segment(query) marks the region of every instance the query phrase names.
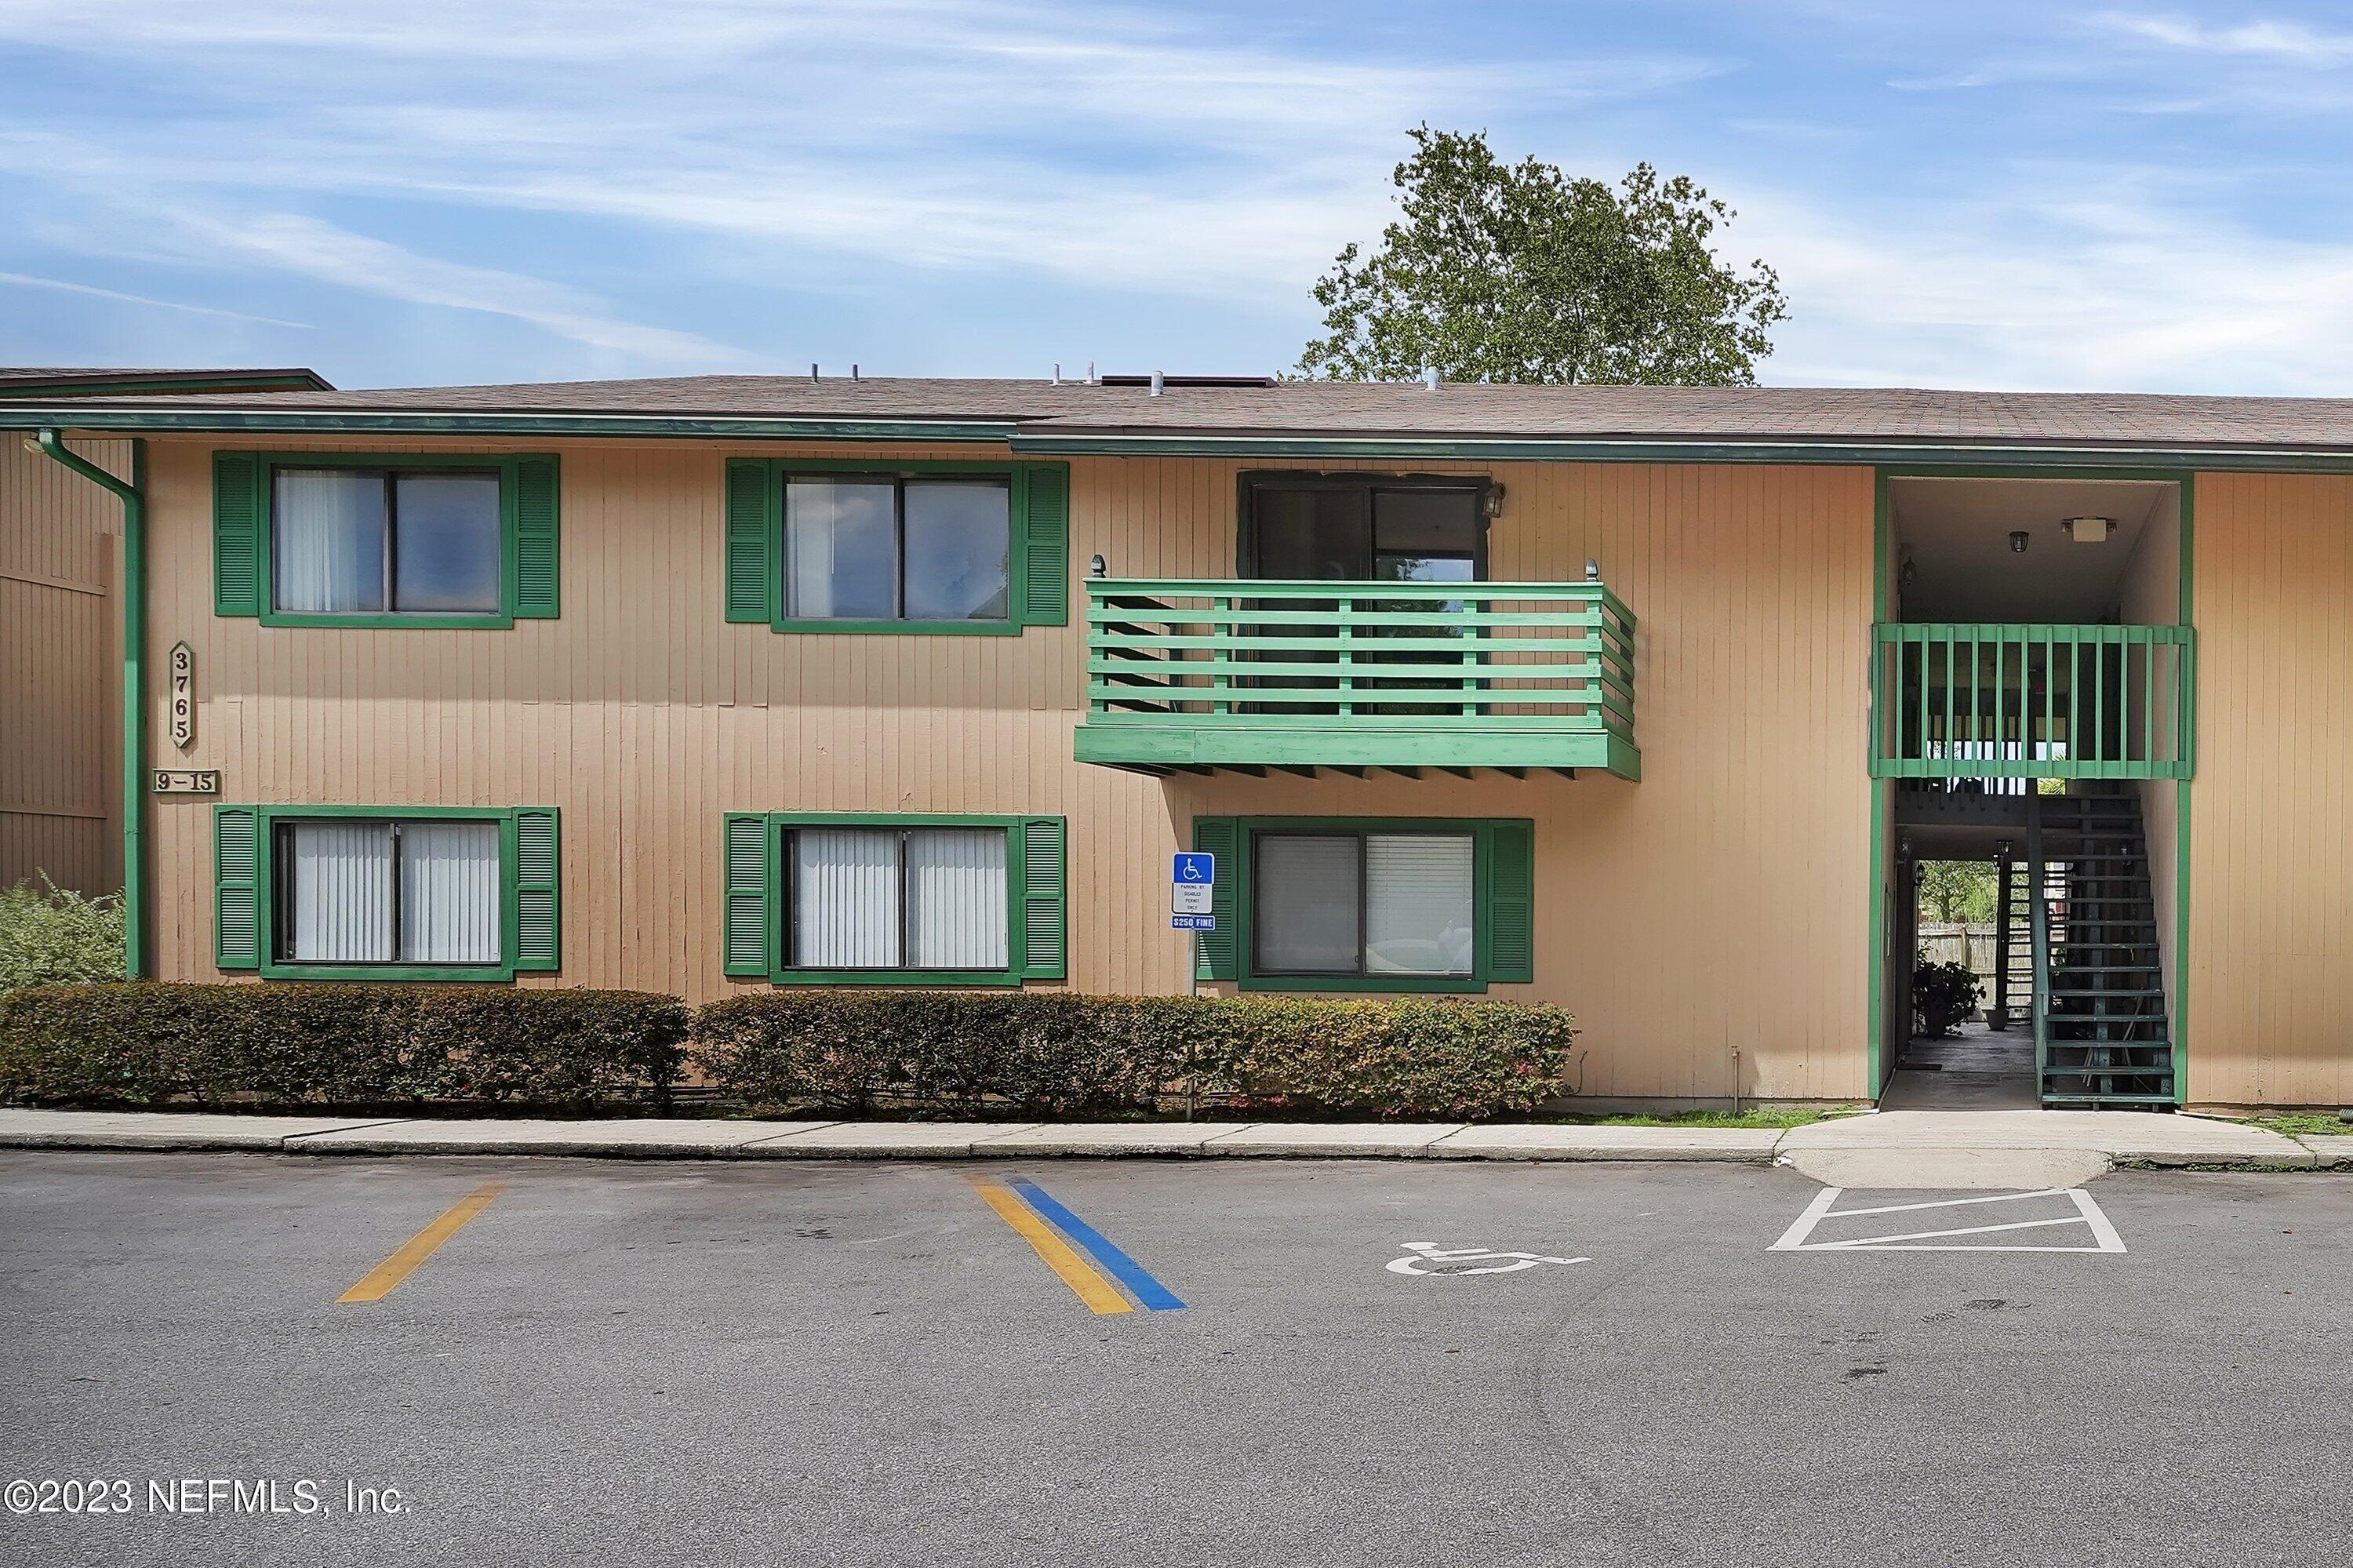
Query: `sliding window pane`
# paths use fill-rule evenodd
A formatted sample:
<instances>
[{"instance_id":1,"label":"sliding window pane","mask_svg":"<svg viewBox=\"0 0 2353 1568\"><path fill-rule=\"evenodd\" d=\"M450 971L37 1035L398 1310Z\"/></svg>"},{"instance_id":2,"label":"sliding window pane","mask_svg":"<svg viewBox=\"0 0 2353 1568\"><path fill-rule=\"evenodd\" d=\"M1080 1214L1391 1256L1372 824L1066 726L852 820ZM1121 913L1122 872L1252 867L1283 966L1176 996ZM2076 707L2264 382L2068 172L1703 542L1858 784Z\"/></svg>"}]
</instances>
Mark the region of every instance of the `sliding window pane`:
<instances>
[{"instance_id":1,"label":"sliding window pane","mask_svg":"<svg viewBox=\"0 0 2353 1568\"><path fill-rule=\"evenodd\" d=\"M308 963L382 963L395 960L394 838L388 823L318 821L289 823L280 841L289 858L283 883L289 906L280 916L284 951L290 960Z\"/></svg>"},{"instance_id":2,"label":"sliding window pane","mask_svg":"<svg viewBox=\"0 0 2353 1568\"><path fill-rule=\"evenodd\" d=\"M907 965L917 969L1002 969L1008 965L1007 834L1001 830L926 830L911 831L906 837Z\"/></svg>"},{"instance_id":3,"label":"sliding window pane","mask_svg":"<svg viewBox=\"0 0 2353 1568\"><path fill-rule=\"evenodd\" d=\"M379 612L385 609L386 485L382 473L313 470L283 470L274 476L272 500L272 598L275 609L301 614Z\"/></svg>"},{"instance_id":4,"label":"sliding window pane","mask_svg":"<svg viewBox=\"0 0 2353 1568\"><path fill-rule=\"evenodd\" d=\"M501 554L500 476L494 472L402 474L396 481L395 608L401 611L497 613L501 607Z\"/></svg>"},{"instance_id":5,"label":"sliding window pane","mask_svg":"<svg viewBox=\"0 0 2353 1568\"><path fill-rule=\"evenodd\" d=\"M1468 977L1473 967L1473 841L1471 835L1373 834L1366 838L1365 883L1366 968L1368 973Z\"/></svg>"},{"instance_id":6,"label":"sliding window pane","mask_svg":"<svg viewBox=\"0 0 2353 1568\"><path fill-rule=\"evenodd\" d=\"M791 965L805 968L900 968L901 897L900 834L891 831L803 828L792 832L794 883Z\"/></svg>"},{"instance_id":7,"label":"sliding window pane","mask_svg":"<svg viewBox=\"0 0 2353 1568\"><path fill-rule=\"evenodd\" d=\"M787 614L805 619L894 619L897 615L897 551L893 514L896 486L889 481L794 479L786 485Z\"/></svg>"},{"instance_id":8,"label":"sliding window pane","mask_svg":"<svg viewBox=\"0 0 2353 1568\"><path fill-rule=\"evenodd\" d=\"M1002 482L908 481L904 486L905 618L912 620L1006 620L1008 612L1009 556L1009 489Z\"/></svg>"},{"instance_id":9,"label":"sliding window pane","mask_svg":"<svg viewBox=\"0 0 2353 1568\"><path fill-rule=\"evenodd\" d=\"M406 963L494 964L500 961L501 916L501 829L494 821L406 822L399 827L399 959Z\"/></svg>"},{"instance_id":10,"label":"sliding window pane","mask_svg":"<svg viewBox=\"0 0 2353 1568\"><path fill-rule=\"evenodd\" d=\"M1357 973L1360 896L1358 843L1356 836L1261 834L1255 842L1254 969L1267 974L1352 974Z\"/></svg>"}]
</instances>

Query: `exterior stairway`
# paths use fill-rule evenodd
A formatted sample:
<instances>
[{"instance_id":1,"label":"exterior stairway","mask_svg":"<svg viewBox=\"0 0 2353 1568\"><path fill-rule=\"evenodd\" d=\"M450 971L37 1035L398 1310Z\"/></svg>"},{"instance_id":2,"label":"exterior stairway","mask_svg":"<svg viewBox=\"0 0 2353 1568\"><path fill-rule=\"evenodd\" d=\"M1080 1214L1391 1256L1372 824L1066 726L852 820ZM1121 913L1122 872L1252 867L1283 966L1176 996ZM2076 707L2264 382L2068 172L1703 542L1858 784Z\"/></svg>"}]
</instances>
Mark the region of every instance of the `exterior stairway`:
<instances>
[{"instance_id":1,"label":"exterior stairway","mask_svg":"<svg viewBox=\"0 0 2353 1568\"><path fill-rule=\"evenodd\" d=\"M2037 1045L2042 1102L2047 1106L2150 1107L2175 1102L2173 1048L2160 964L2159 933L2137 798L2128 795L2034 796L2030 806L2029 865L2042 868L2030 905L2038 1012Z\"/></svg>"},{"instance_id":2,"label":"exterior stairway","mask_svg":"<svg viewBox=\"0 0 2353 1568\"><path fill-rule=\"evenodd\" d=\"M2031 874L2027 862L2013 858L1997 863L2000 884L1998 900L1997 962L2000 971L1996 998L1988 1012L1989 1027L1998 1032L2015 1027L2031 1030L2032 1023L2032 1000L2036 992L2031 921L2036 906L2033 900Z\"/></svg>"}]
</instances>

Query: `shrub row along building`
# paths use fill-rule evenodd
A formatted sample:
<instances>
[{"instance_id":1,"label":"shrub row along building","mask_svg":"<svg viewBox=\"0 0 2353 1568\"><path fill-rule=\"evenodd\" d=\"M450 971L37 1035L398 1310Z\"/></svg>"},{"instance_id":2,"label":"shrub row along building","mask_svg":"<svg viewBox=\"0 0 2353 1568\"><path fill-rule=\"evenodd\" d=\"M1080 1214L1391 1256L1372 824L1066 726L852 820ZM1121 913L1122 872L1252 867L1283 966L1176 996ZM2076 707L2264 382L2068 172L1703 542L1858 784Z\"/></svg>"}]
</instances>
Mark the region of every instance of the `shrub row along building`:
<instances>
[{"instance_id":1,"label":"shrub row along building","mask_svg":"<svg viewBox=\"0 0 2353 1568\"><path fill-rule=\"evenodd\" d=\"M1478 995L1567 1003L1586 1026L1585 1093L1645 1098L1866 1099L1881 1092L1908 1032L1915 865L1968 857L2001 867L2006 959L1991 1017L2034 1043L2035 1091L2050 1105L2332 1104L2353 1099L2353 849L2339 787L2353 731L2353 404L2319 400L1849 390L1349 385L1150 376L1086 382L742 376L339 393L302 373L256 373L258 385L19 383L3 398L11 670L4 878L41 866L102 885L118 824L136 972L174 980L388 979L655 989L702 1000L743 986L897 985ZM1214 853L1208 931L1172 929L1171 854ZM86 687L100 663L130 717L119 730Z\"/></svg>"}]
</instances>

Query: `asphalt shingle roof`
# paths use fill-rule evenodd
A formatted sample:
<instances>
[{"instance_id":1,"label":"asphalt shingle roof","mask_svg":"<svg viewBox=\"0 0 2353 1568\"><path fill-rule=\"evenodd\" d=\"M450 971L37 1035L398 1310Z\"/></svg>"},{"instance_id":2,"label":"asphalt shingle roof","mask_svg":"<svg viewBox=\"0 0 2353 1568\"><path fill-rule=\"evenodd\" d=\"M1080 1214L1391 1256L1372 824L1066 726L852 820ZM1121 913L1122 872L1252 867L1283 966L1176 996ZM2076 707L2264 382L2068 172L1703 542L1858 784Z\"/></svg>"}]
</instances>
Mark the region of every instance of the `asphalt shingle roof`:
<instances>
[{"instance_id":1,"label":"asphalt shingle roof","mask_svg":"<svg viewBox=\"0 0 2353 1568\"><path fill-rule=\"evenodd\" d=\"M1862 440L2107 444L2129 447L2207 444L2353 449L2353 398L2220 397L2116 393L2012 393L1904 388L1562 387L1291 382L1264 387L1173 387L1157 397L1145 387L1028 380L711 376L671 378L311 392L201 393L174 396L173 408L318 413L601 414L678 417L1008 422L1043 434L1559 438L1679 440Z\"/></svg>"}]
</instances>

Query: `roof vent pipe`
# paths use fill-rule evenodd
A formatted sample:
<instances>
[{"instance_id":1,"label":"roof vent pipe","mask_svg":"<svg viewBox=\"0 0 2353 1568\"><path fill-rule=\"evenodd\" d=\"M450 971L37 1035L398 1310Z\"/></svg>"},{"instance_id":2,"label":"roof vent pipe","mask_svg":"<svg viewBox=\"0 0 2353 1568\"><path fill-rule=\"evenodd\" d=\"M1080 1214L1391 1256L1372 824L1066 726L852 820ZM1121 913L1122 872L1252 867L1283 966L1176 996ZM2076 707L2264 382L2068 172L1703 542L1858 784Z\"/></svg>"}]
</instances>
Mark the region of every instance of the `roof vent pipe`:
<instances>
[{"instance_id":1,"label":"roof vent pipe","mask_svg":"<svg viewBox=\"0 0 2353 1568\"><path fill-rule=\"evenodd\" d=\"M1058 386L1061 385L1060 366L1058 361L1052 365L1050 380L1052 385Z\"/></svg>"},{"instance_id":2,"label":"roof vent pipe","mask_svg":"<svg viewBox=\"0 0 2353 1568\"><path fill-rule=\"evenodd\" d=\"M1087 363L1086 375L1086 382L1090 385L1100 385L1100 379L1094 361L1091 360Z\"/></svg>"},{"instance_id":3,"label":"roof vent pipe","mask_svg":"<svg viewBox=\"0 0 2353 1568\"><path fill-rule=\"evenodd\" d=\"M851 369L851 378L853 382L858 382L860 378L860 365L854 361Z\"/></svg>"},{"instance_id":4,"label":"roof vent pipe","mask_svg":"<svg viewBox=\"0 0 2353 1568\"><path fill-rule=\"evenodd\" d=\"M818 364L813 362L810 367L809 376L810 380L814 383L819 381L819 368Z\"/></svg>"},{"instance_id":5,"label":"roof vent pipe","mask_svg":"<svg viewBox=\"0 0 2353 1568\"><path fill-rule=\"evenodd\" d=\"M1437 390L1440 385L1440 373L1436 366L1425 366L1420 373L1420 379L1426 389L1433 392Z\"/></svg>"},{"instance_id":6,"label":"roof vent pipe","mask_svg":"<svg viewBox=\"0 0 2353 1568\"><path fill-rule=\"evenodd\" d=\"M1163 396L1165 389L1165 374L1157 369L1151 373L1149 395L1155 397Z\"/></svg>"}]
</instances>

